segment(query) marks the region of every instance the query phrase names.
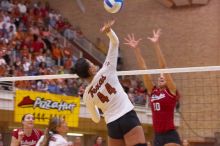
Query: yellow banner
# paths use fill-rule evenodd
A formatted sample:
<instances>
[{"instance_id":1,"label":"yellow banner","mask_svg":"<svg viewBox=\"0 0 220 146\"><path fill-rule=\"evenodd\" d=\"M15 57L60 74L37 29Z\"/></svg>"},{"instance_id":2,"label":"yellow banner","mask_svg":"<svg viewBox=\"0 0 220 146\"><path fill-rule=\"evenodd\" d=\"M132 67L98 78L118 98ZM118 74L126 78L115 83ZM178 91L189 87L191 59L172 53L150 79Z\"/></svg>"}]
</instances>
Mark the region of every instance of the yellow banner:
<instances>
[{"instance_id":1,"label":"yellow banner","mask_svg":"<svg viewBox=\"0 0 220 146\"><path fill-rule=\"evenodd\" d=\"M21 122L22 116L25 114L30 113L34 115L35 119L35 124L43 124L48 125L49 121L50 118L55 116L62 117L64 118L67 123L69 127L78 127L78 121L80 106L80 97L66 96L47 93L41 92L36 92L24 90L16 90L15 105L15 114L14 116L15 122Z\"/></svg>"}]
</instances>

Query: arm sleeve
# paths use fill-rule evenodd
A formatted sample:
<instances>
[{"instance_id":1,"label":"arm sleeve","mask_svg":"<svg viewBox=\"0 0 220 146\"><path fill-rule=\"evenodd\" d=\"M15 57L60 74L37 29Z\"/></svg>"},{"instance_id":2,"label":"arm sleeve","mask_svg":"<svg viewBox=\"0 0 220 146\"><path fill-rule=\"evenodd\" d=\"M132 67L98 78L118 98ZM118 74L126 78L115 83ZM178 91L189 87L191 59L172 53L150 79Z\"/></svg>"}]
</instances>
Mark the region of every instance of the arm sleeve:
<instances>
[{"instance_id":1,"label":"arm sleeve","mask_svg":"<svg viewBox=\"0 0 220 146\"><path fill-rule=\"evenodd\" d=\"M87 97L87 100L84 96L84 101L86 104L87 109L88 111L91 115L92 120L96 123L98 123L100 120L100 114L97 107L94 105L92 101L90 101Z\"/></svg>"},{"instance_id":2,"label":"arm sleeve","mask_svg":"<svg viewBox=\"0 0 220 146\"><path fill-rule=\"evenodd\" d=\"M107 63L107 64L110 63L111 67L112 67L116 70L117 65L118 53L119 44L119 40L117 36L113 30L111 29L109 33L107 33L107 35L109 38L110 39L109 48L106 59L104 65Z\"/></svg>"},{"instance_id":3,"label":"arm sleeve","mask_svg":"<svg viewBox=\"0 0 220 146\"><path fill-rule=\"evenodd\" d=\"M14 129L12 132L12 136L16 138L17 140L18 138L18 130L20 129Z\"/></svg>"},{"instance_id":4,"label":"arm sleeve","mask_svg":"<svg viewBox=\"0 0 220 146\"><path fill-rule=\"evenodd\" d=\"M66 146L68 142L67 141L64 137L59 134L55 134L52 138L54 138L54 140L50 140L49 145L50 146Z\"/></svg>"}]
</instances>

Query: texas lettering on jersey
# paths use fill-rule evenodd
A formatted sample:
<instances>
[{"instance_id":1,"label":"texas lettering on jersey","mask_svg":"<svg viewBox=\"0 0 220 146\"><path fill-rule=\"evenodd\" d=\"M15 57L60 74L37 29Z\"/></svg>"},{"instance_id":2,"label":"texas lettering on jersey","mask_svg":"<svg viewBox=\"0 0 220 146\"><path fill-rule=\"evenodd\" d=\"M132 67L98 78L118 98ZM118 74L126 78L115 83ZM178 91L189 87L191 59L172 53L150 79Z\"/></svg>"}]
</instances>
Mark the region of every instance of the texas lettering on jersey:
<instances>
[{"instance_id":1,"label":"texas lettering on jersey","mask_svg":"<svg viewBox=\"0 0 220 146\"><path fill-rule=\"evenodd\" d=\"M107 77L102 75L98 82L95 86L95 87L92 86L89 91L88 93L91 94L92 98L95 96L93 95L97 93L97 95L99 98L103 103L105 102L109 102L109 100L108 96L104 95L103 93L99 92L98 91L103 84L106 79L106 78ZM107 91L110 95L114 93L115 95L116 93L116 89L109 84L110 83L105 83L105 87Z\"/></svg>"},{"instance_id":2,"label":"texas lettering on jersey","mask_svg":"<svg viewBox=\"0 0 220 146\"><path fill-rule=\"evenodd\" d=\"M104 82L106 80L106 76L104 76L102 75L100 79L99 80L99 81L94 88L93 86L92 86L89 91L88 93L91 94L91 95L93 98L95 93L96 94L98 90L99 90L101 86Z\"/></svg>"}]
</instances>

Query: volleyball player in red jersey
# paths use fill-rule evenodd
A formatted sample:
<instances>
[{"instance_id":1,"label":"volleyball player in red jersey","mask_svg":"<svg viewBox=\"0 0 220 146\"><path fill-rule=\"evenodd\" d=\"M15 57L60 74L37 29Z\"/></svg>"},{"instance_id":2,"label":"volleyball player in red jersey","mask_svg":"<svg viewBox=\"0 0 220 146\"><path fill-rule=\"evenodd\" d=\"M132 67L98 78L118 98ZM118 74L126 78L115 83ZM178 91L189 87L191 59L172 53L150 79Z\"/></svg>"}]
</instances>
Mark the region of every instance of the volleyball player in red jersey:
<instances>
[{"instance_id":1,"label":"volleyball player in red jersey","mask_svg":"<svg viewBox=\"0 0 220 146\"><path fill-rule=\"evenodd\" d=\"M22 128L14 129L12 133L12 137L11 144L10 146L35 146L38 141L43 134L43 132L39 130L34 128L34 116L31 114L25 114L22 118Z\"/></svg>"},{"instance_id":2,"label":"volleyball player in red jersey","mask_svg":"<svg viewBox=\"0 0 220 146\"><path fill-rule=\"evenodd\" d=\"M146 86L148 90L148 94L150 95L150 101L152 113L154 132L155 130L154 146L180 146L180 139L178 134L175 129L174 122L174 112L176 104L179 98L179 95L173 80L170 74L161 74L159 78L158 79L158 84L156 87L153 83L150 75L144 75L143 77L145 86ZM125 38L125 45L126 44L132 48L134 48L136 58L138 63L142 70L143 69L147 69L147 67L139 49L138 45L141 40L141 39L136 40L133 34ZM166 62L159 45L160 30L155 31L157 32L153 31L153 37L149 37L148 39L152 42L153 42L159 63L160 68L165 68L167 67Z\"/></svg>"}]
</instances>

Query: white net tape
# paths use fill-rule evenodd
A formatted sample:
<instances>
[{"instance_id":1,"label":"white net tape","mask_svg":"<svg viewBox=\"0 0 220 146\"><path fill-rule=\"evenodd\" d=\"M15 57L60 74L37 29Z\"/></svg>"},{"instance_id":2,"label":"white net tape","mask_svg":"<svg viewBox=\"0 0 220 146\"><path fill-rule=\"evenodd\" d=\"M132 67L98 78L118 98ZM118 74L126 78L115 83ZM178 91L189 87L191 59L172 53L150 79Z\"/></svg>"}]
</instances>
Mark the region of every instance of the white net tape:
<instances>
[{"instance_id":1,"label":"white net tape","mask_svg":"<svg viewBox=\"0 0 220 146\"><path fill-rule=\"evenodd\" d=\"M125 75L135 75L152 74L169 73L182 73L199 72L216 71L220 71L220 66L204 66L202 67L192 67L178 68L174 68L158 69L140 70L123 71L119 71L116 73L120 76ZM31 76L27 76L9 77L2 77L1 76L0 81L14 81L31 80L36 80L51 79L68 78L78 78L78 76L77 75L69 74L61 74L59 75L49 75Z\"/></svg>"}]
</instances>

